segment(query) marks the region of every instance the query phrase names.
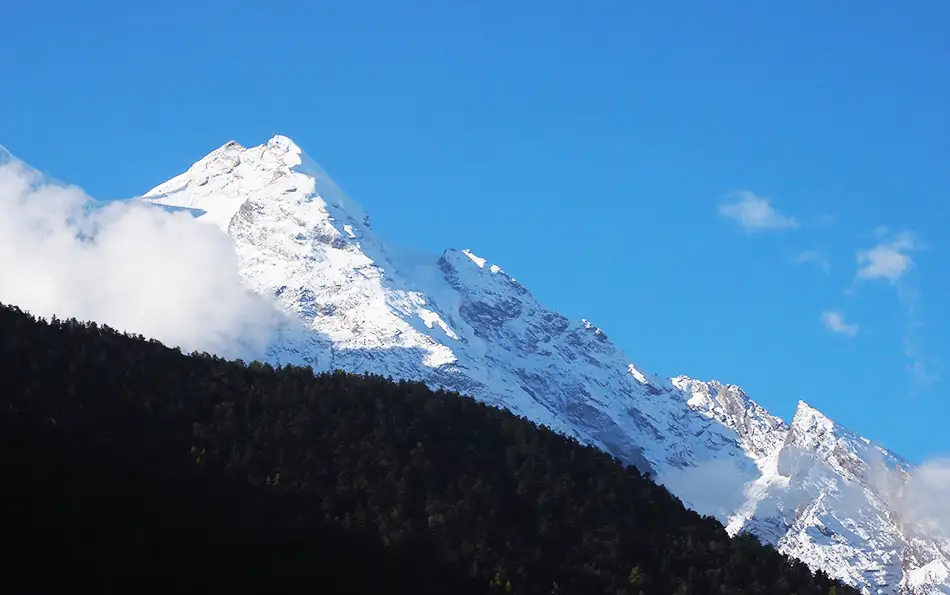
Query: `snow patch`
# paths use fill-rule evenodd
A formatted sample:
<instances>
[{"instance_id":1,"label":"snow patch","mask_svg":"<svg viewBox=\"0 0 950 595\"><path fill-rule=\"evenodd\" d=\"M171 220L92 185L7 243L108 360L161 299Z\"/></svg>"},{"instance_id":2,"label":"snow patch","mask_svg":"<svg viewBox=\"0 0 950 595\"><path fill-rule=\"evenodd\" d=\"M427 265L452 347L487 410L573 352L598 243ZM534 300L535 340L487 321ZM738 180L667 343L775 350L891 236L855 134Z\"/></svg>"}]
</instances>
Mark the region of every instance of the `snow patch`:
<instances>
[{"instance_id":1,"label":"snow patch","mask_svg":"<svg viewBox=\"0 0 950 595\"><path fill-rule=\"evenodd\" d=\"M458 335L446 324L438 314L424 308L418 308L418 315L423 321L427 328L433 329L436 325L444 331L451 339L455 340L459 339Z\"/></svg>"},{"instance_id":2,"label":"snow patch","mask_svg":"<svg viewBox=\"0 0 950 595\"><path fill-rule=\"evenodd\" d=\"M926 564L909 572L906 580L907 584L917 587L945 583L950 579L950 570L945 562L941 560L934 560Z\"/></svg>"},{"instance_id":3,"label":"snow patch","mask_svg":"<svg viewBox=\"0 0 950 595\"><path fill-rule=\"evenodd\" d=\"M480 268L484 268L486 264L486 260L477 256L467 249L463 249L462 252L464 254L476 264Z\"/></svg>"}]
</instances>

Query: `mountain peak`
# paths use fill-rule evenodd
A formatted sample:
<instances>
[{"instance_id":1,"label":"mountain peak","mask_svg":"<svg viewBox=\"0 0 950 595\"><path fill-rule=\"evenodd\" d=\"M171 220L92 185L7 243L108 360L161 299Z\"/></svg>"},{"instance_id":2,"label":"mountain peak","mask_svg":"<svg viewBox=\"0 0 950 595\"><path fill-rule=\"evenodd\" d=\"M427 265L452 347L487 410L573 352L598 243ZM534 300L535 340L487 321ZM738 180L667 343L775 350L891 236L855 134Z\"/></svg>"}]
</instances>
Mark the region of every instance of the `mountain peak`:
<instances>
[{"instance_id":1,"label":"mountain peak","mask_svg":"<svg viewBox=\"0 0 950 595\"><path fill-rule=\"evenodd\" d=\"M827 416L801 399L798 403L792 423L792 427L797 428L803 431L820 429L824 431L828 431L841 430L840 426Z\"/></svg>"},{"instance_id":2,"label":"mountain peak","mask_svg":"<svg viewBox=\"0 0 950 595\"><path fill-rule=\"evenodd\" d=\"M362 208L350 199L328 174L289 137L277 134L265 143L254 147L245 147L232 139L193 164L187 171L152 189L142 196L145 201L167 207L187 209L200 218L226 229L235 215L248 200L269 202L278 201L285 205L285 212L296 211L315 200L324 205L326 215L346 227L345 235L355 238L370 227L369 220ZM248 212L255 210L248 205Z\"/></svg>"},{"instance_id":3,"label":"mountain peak","mask_svg":"<svg viewBox=\"0 0 950 595\"><path fill-rule=\"evenodd\" d=\"M845 436L851 436L852 434L825 415L804 401L800 400L791 424L791 431L788 438L789 444L795 444L810 452L828 454L834 450L838 440Z\"/></svg>"},{"instance_id":4,"label":"mountain peak","mask_svg":"<svg viewBox=\"0 0 950 595\"><path fill-rule=\"evenodd\" d=\"M304 152L294 141L288 137L283 135L277 134L272 137L266 144L267 147L284 151L290 153L295 153L299 154Z\"/></svg>"},{"instance_id":5,"label":"mountain peak","mask_svg":"<svg viewBox=\"0 0 950 595\"><path fill-rule=\"evenodd\" d=\"M303 153L302 149L289 137L281 134L276 134L265 143L253 148L262 149L279 154L299 154ZM249 149L237 141L232 139L211 152L196 163L200 163L218 154L225 153L243 152Z\"/></svg>"},{"instance_id":6,"label":"mountain peak","mask_svg":"<svg viewBox=\"0 0 950 595\"><path fill-rule=\"evenodd\" d=\"M838 465L845 467L854 472L854 463L859 461L862 466L883 464L890 469L906 469L912 466L908 461L869 439L839 424L824 414L803 401L799 401L789 436L788 441L815 453L827 457L833 455ZM841 458L845 453L852 459L851 464L843 464Z\"/></svg>"}]
</instances>

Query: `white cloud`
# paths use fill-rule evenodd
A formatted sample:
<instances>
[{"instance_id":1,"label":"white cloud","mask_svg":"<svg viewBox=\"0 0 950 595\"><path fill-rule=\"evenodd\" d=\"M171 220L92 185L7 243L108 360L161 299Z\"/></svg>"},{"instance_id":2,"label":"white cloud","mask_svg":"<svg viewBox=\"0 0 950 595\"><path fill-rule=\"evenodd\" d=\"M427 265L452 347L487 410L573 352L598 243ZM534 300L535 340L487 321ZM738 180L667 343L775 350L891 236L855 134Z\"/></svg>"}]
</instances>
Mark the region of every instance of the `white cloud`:
<instances>
[{"instance_id":1,"label":"white cloud","mask_svg":"<svg viewBox=\"0 0 950 595\"><path fill-rule=\"evenodd\" d=\"M749 232L795 228L799 226L798 222L794 219L782 214L769 204L768 199L760 197L749 191L740 191L736 193L738 200L734 202L720 205L718 209L721 215L733 219L745 230Z\"/></svg>"},{"instance_id":2,"label":"white cloud","mask_svg":"<svg viewBox=\"0 0 950 595\"><path fill-rule=\"evenodd\" d=\"M924 326L919 317L922 298L921 292L908 281L908 273L916 267L915 261L911 258L910 253L927 248L916 234L906 231L894 234L887 226L880 225L871 232L878 239L878 244L867 250L859 251L856 256L859 267L855 280L885 280L894 287L904 312L905 320L902 340L904 353L907 360L906 368L917 388L930 388L938 382L942 371L942 366L939 360L925 354L921 338L921 330Z\"/></svg>"},{"instance_id":3,"label":"white cloud","mask_svg":"<svg viewBox=\"0 0 950 595\"><path fill-rule=\"evenodd\" d=\"M816 250L807 250L800 253L794 260L794 264L813 264L821 268L825 274L829 274L831 269L831 262L824 254Z\"/></svg>"},{"instance_id":4,"label":"white cloud","mask_svg":"<svg viewBox=\"0 0 950 595\"><path fill-rule=\"evenodd\" d=\"M906 495L906 503L911 515L931 530L945 537L950 537L950 500L947 496L950 492L950 459L936 459L924 463L911 474L911 479Z\"/></svg>"},{"instance_id":5,"label":"white cloud","mask_svg":"<svg viewBox=\"0 0 950 595\"><path fill-rule=\"evenodd\" d=\"M232 244L220 230L198 223L185 213L174 213L137 203L98 203L78 188L47 181L39 173L7 155L6 162L0 161L0 256L4 272L0 278L0 303L15 305L38 316L94 320L120 330L137 333L189 351L204 350L228 357L254 357L265 346L278 324L277 310L242 285Z\"/></svg>"},{"instance_id":6,"label":"white cloud","mask_svg":"<svg viewBox=\"0 0 950 595\"><path fill-rule=\"evenodd\" d=\"M834 311L825 311L821 313L821 319L824 325L832 332L845 335L853 338L859 331L859 325L855 323L846 323L841 313Z\"/></svg>"},{"instance_id":7,"label":"white cloud","mask_svg":"<svg viewBox=\"0 0 950 595\"><path fill-rule=\"evenodd\" d=\"M725 524L728 520L746 500L745 489L755 478L754 473L744 472L734 461L714 459L702 462L695 466L668 469L658 478L658 482L682 499L687 506L701 514L714 516Z\"/></svg>"},{"instance_id":8,"label":"white cloud","mask_svg":"<svg viewBox=\"0 0 950 595\"><path fill-rule=\"evenodd\" d=\"M879 462L872 467L871 481L876 490L901 517L903 521L912 523L923 529L928 535L950 538L950 498L946 498L950 491L950 458L935 458L904 471L887 467Z\"/></svg>"},{"instance_id":9,"label":"white cloud","mask_svg":"<svg viewBox=\"0 0 950 595\"><path fill-rule=\"evenodd\" d=\"M858 252L856 258L859 268L857 274L858 279L873 280L882 279L894 283L916 265L908 253L921 247L913 234L905 232L878 244L870 249ZM882 226L873 231L876 236L883 239L889 234L888 230Z\"/></svg>"}]
</instances>

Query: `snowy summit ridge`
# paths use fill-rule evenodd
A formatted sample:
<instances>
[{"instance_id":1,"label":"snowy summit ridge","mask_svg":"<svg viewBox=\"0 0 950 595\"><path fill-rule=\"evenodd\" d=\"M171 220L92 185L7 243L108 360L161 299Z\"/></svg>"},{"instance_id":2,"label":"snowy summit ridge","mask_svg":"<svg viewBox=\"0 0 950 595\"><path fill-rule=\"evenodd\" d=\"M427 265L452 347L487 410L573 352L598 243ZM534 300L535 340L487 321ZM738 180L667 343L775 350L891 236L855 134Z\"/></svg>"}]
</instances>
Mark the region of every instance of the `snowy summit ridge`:
<instances>
[{"instance_id":1,"label":"snowy summit ridge","mask_svg":"<svg viewBox=\"0 0 950 595\"><path fill-rule=\"evenodd\" d=\"M767 412L737 386L678 377L664 380L643 372L588 320L570 320L540 303L528 290L500 268L466 250L447 249L441 256L420 254L388 244L375 233L365 212L288 137L277 135L261 146L246 148L232 141L212 152L183 173L152 189L140 200L174 210L184 210L226 232L232 238L246 285L275 301L291 321L267 353L271 362L309 364L317 370L343 369L419 380L474 396L600 448L647 471L697 511L719 517L732 534L749 530L783 551L873 594L950 595L950 542L925 534L893 505L894 481L880 482L880 476L904 478L914 467L900 457L841 427L802 401L791 424Z\"/></svg>"}]
</instances>

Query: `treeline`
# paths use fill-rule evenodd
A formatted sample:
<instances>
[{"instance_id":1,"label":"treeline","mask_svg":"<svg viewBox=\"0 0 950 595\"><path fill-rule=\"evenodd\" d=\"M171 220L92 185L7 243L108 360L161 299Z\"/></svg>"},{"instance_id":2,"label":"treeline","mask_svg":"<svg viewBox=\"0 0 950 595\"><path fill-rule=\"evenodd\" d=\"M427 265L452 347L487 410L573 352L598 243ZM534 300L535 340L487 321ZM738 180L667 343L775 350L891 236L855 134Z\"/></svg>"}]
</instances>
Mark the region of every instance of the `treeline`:
<instances>
[{"instance_id":1,"label":"treeline","mask_svg":"<svg viewBox=\"0 0 950 595\"><path fill-rule=\"evenodd\" d=\"M858 593L748 537L730 539L719 522L688 510L665 489L609 456L522 419L456 394L430 390L422 384L340 373L316 375L309 369L227 361L204 354L185 355L156 343L77 320L42 322L14 308L0 307L0 385L5 483L10 486L3 539L39 545L18 549L19 562L8 567L70 569L76 585L154 585L198 580L209 589L347 593L674 594L756 593L799 594Z\"/></svg>"}]
</instances>

